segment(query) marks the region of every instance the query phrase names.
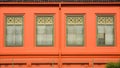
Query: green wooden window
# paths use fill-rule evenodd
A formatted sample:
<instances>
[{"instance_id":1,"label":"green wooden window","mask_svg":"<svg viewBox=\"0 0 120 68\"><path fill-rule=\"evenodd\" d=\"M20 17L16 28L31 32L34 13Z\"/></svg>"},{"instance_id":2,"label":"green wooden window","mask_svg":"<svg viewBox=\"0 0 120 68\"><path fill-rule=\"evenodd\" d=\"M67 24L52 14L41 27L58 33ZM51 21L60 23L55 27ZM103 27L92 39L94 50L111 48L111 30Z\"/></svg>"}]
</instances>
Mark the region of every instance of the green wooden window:
<instances>
[{"instance_id":1,"label":"green wooden window","mask_svg":"<svg viewBox=\"0 0 120 68\"><path fill-rule=\"evenodd\" d=\"M103 46L108 45L109 46L110 45L114 45L114 16L97 16L97 45L99 45Z\"/></svg>"},{"instance_id":2,"label":"green wooden window","mask_svg":"<svg viewBox=\"0 0 120 68\"><path fill-rule=\"evenodd\" d=\"M68 46L72 46L70 45L75 46L77 46L75 45L80 46L84 44L84 17L81 15L69 15L65 18L67 19L66 22L67 26L66 30L67 34L66 32L67 36L67 37L66 41Z\"/></svg>"},{"instance_id":3,"label":"green wooden window","mask_svg":"<svg viewBox=\"0 0 120 68\"><path fill-rule=\"evenodd\" d=\"M37 46L49 46L53 45L53 31L54 17L53 16L49 16L48 14L48 16L46 15L44 16L37 16L36 19L36 25L37 23L36 27L36 31L37 29L36 34L36 42Z\"/></svg>"},{"instance_id":4,"label":"green wooden window","mask_svg":"<svg viewBox=\"0 0 120 68\"><path fill-rule=\"evenodd\" d=\"M6 40L6 46L22 46L23 44L23 16L6 16L6 34L5 39L6 37L5 42Z\"/></svg>"}]
</instances>

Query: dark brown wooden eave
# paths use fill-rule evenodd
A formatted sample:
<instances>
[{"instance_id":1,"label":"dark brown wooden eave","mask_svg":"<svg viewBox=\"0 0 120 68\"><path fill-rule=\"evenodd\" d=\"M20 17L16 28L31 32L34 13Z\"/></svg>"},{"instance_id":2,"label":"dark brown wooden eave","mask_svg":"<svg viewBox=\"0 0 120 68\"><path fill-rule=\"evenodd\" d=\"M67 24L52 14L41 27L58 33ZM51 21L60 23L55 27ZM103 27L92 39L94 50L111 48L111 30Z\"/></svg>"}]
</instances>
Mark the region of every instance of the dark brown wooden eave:
<instances>
[{"instance_id":1,"label":"dark brown wooden eave","mask_svg":"<svg viewBox=\"0 0 120 68\"><path fill-rule=\"evenodd\" d=\"M58 4L65 5L120 5L120 2L0 2L0 5L60 5Z\"/></svg>"}]
</instances>

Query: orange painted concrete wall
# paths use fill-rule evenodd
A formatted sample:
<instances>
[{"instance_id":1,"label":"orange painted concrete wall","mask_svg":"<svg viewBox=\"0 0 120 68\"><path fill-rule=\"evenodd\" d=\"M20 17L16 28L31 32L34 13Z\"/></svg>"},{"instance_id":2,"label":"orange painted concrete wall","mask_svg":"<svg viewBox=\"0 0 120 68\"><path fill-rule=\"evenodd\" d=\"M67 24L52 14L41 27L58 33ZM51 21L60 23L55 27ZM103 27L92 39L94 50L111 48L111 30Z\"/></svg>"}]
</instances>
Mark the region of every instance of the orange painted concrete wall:
<instances>
[{"instance_id":1,"label":"orange painted concrete wall","mask_svg":"<svg viewBox=\"0 0 120 68\"><path fill-rule=\"evenodd\" d=\"M20 67L25 68L94 68L92 67L97 68L105 68L105 64L109 62L118 62L119 59L115 58L108 58L106 59L102 58L98 58L94 59L94 60L93 62L91 58L62 58L61 62L62 60L62 67L59 67L59 59L57 58L13 58L15 59L7 58L3 58L5 59L0 59L0 68L22 68Z\"/></svg>"},{"instance_id":2,"label":"orange painted concrete wall","mask_svg":"<svg viewBox=\"0 0 120 68\"><path fill-rule=\"evenodd\" d=\"M0 9L0 68L13 68L13 63L15 68L22 68L20 67L27 68L41 68L39 67L48 68L94 68L105 68L105 64L109 62L117 62L119 59L120 61L120 31L120 7L116 6L87 6L71 7L73 6L65 7L66 6L61 7L61 11L59 8L60 7L50 7L32 6L1 6ZM114 46L106 47L107 46L101 47L96 45L96 15L98 14L113 14L115 17L115 44ZM36 15L40 15L38 14L53 14L54 16L54 46L52 47L36 47L35 42L35 35L36 31L35 20ZM24 43L23 47L5 47L5 37L4 39L5 33L5 15L23 15L24 17ZM84 26L85 29L84 34L85 34L84 41L84 46L82 47L67 47L66 44L66 15L69 14L83 14L85 19ZM97 57L93 56L96 55Z\"/></svg>"},{"instance_id":3,"label":"orange painted concrete wall","mask_svg":"<svg viewBox=\"0 0 120 68\"><path fill-rule=\"evenodd\" d=\"M61 37L62 41L61 39L62 53L64 54L68 54L72 53L77 54L113 54L113 53L115 54L120 53L120 31L119 33L120 27L119 29L120 25L120 7L116 7L112 6L112 7L101 6L89 7L84 6L82 7L63 7L62 10L61 18L62 16L61 29L62 27L61 33ZM84 40L85 38L84 43L85 45L82 47L66 47L66 43L65 39L66 41L65 33L66 35L66 31L65 18L66 14L84 14L85 18L84 27L84 33L85 35ZM113 14L115 17L115 45L112 47L106 46L102 47L95 45L97 44L96 41L97 40L96 37L97 30L96 29L96 15L99 14Z\"/></svg>"},{"instance_id":4,"label":"orange painted concrete wall","mask_svg":"<svg viewBox=\"0 0 120 68\"><path fill-rule=\"evenodd\" d=\"M59 31L58 12L59 12L57 7L2 7L1 6L0 11L1 9L0 14L1 21L0 26L1 26L0 31L0 39L3 39L0 42L1 42L0 45L1 45L0 48L0 53L3 54L7 54L5 53L10 54L57 54L58 52L59 41L60 31ZM12 15L16 14L20 15L18 14L22 15L21 14L24 16L24 38L23 47L5 47L5 45L3 44L5 44L4 40L6 39L4 39L5 33L4 35L5 29L5 15L7 15L8 14L12 14ZM36 47L35 42L36 42L35 39L36 28L35 26L36 22L35 19L37 14L53 14L55 19L54 28L55 28L54 33L54 47Z\"/></svg>"},{"instance_id":5,"label":"orange painted concrete wall","mask_svg":"<svg viewBox=\"0 0 120 68\"><path fill-rule=\"evenodd\" d=\"M119 25L120 19L120 7L108 6L109 7L103 6L94 6L96 7L91 6L73 7L63 7L61 8L61 12L59 12L59 8L57 7L16 7L7 7L3 6L5 7L0 7L0 40L0 54L35 54L58 54L58 50L60 45L62 48L62 54L120 54L120 31L120 23ZM24 43L23 47L5 47L5 37L4 39L5 33L4 35L5 29L5 15L8 15L10 14L14 15L15 14L21 15L21 13L24 17ZM35 35L36 31L35 20L35 16L39 14L53 14L54 16L54 47L36 47L35 42ZM113 14L115 17L115 46L109 47L110 46L102 47L96 45L96 15L99 14ZM66 44L66 15L69 14L84 14L85 19L84 26L85 29L84 34L85 34L84 41L84 46L82 47L67 47Z\"/></svg>"}]
</instances>

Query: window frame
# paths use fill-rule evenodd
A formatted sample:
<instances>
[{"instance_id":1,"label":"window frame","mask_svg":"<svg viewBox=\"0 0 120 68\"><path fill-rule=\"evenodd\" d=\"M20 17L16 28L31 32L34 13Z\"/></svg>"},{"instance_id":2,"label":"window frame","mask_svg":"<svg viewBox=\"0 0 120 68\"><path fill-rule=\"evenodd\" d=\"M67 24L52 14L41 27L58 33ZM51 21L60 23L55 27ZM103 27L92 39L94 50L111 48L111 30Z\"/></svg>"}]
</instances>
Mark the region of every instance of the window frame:
<instances>
[{"instance_id":1,"label":"window frame","mask_svg":"<svg viewBox=\"0 0 120 68\"><path fill-rule=\"evenodd\" d=\"M54 30L54 26L55 22L54 15L52 14L38 14L40 15L35 15L35 46L38 47L53 47L54 45L54 40L55 42L54 37L54 32L55 34ZM38 27L37 22L37 17L39 17L40 16L46 17L51 16L53 19L52 18L53 22L52 24L51 24L53 28L52 33L52 45L37 45L37 25ZM43 23L42 25L44 25ZM49 25L49 24L48 23L48 25Z\"/></svg>"},{"instance_id":2,"label":"window frame","mask_svg":"<svg viewBox=\"0 0 120 68\"><path fill-rule=\"evenodd\" d=\"M115 46L115 15L113 14L100 14L96 15L96 45L100 47L111 47ZM106 17L113 17L113 25L112 23L113 29L113 44L112 45L108 45L104 44L105 45L99 45L98 42L98 36L97 38L98 34L98 26L102 24L98 24L98 18L99 16ZM110 24L105 25L107 24L103 25L106 26Z\"/></svg>"},{"instance_id":3,"label":"window frame","mask_svg":"<svg viewBox=\"0 0 120 68\"><path fill-rule=\"evenodd\" d=\"M4 40L5 44L4 42L6 48L7 47L23 47L24 45L24 15L5 15L5 21L4 34L5 32L4 38ZM6 38L7 34L7 27L6 29L7 25L7 17L22 17L22 25L21 23L22 29L22 45L7 45L7 40L6 42L7 36ZM19 25L14 25L17 26ZM12 26L14 26L13 24Z\"/></svg>"},{"instance_id":4,"label":"window frame","mask_svg":"<svg viewBox=\"0 0 120 68\"><path fill-rule=\"evenodd\" d=\"M65 21L66 25L66 36L65 34L66 38L66 46L69 47L83 47L85 43L85 32L84 34L85 30L85 24L84 26L85 22L85 19L84 21L85 17L83 14L67 14L66 17L66 21L65 19L66 23ZM83 41L82 45L78 45L80 44L77 45L76 44L74 45L69 45L68 42L68 38L67 40L68 36L67 37L68 33L68 31L67 27L68 29L67 18L68 17L70 16L76 16L74 17L78 16L82 16L83 18L83 22L82 27L83 25L83 32L82 30L83 34L82 32L83 36ZM77 26L78 26L78 25L77 24Z\"/></svg>"}]
</instances>

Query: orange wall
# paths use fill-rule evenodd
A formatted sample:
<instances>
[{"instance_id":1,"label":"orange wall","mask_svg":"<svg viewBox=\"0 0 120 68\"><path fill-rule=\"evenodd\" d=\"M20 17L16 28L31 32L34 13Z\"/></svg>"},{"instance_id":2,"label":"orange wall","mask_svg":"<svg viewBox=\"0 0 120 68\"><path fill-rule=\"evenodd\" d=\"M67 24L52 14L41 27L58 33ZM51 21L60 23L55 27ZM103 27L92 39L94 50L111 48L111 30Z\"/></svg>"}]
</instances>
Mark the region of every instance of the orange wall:
<instances>
[{"instance_id":1,"label":"orange wall","mask_svg":"<svg viewBox=\"0 0 120 68\"><path fill-rule=\"evenodd\" d=\"M27 68L41 68L39 67L48 68L72 68L105 68L105 64L109 62L116 62L119 60L120 56L120 32L119 33L120 29L120 7L114 6L91 6L67 7L62 7L60 11L59 7L50 7L30 6L1 6L0 9L0 68L13 68L13 67L12 63L16 63L14 66L14 68L22 68L20 67ZM96 44L96 14L114 14L115 18L115 46L109 47L98 47ZM40 14L53 14L54 16L54 47L36 47L35 42L35 27L35 16ZM5 15L11 15L9 14L16 15L23 15L24 17L24 43L23 47L5 47L5 38L4 40L5 32ZM66 47L66 21L65 19L67 14L83 14L85 19L84 26L85 33L84 42L85 42L83 47ZM11 64L9 65L4 65L6 64ZM54 67L51 65L54 64ZM93 56L96 55L97 57Z\"/></svg>"},{"instance_id":2,"label":"orange wall","mask_svg":"<svg viewBox=\"0 0 120 68\"><path fill-rule=\"evenodd\" d=\"M10 59L5 58L7 59L0 59L0 68L22 68L20 67L25 68L94 68L92 67L97 68L105 68L105 64L109 62L116 62L120 59L113 58L109 58L105 59L103 58L98 58L94 59L94 62L93 59L89 58L81 58L83 59L79 58L62 58L62 67L59 67L59 60L56 58L13 58L15 59L9 58Z\"/></svg>"},{"instance_id":3,"label":"orange wall","mask_svg":"<svg viewBox=\"0 0 120 68\"><path fill-rule=\"evenodd\" d=\"M94 6L88 7L84 6L82 7L63 7L62 9L62 13L61 17L62 19L61 26L62 30L61 30L62 48L62 53L64 54L68 54L72 53L77 54L120 54L120 44L119 46L120 42L120 27L119 29L120 25L120 7L116 7L112 6L113 7L102 6L98 6L92 7ZM84 14L85 18L84 27L85 32L84 30L85 37L84 38L85 40L84 45L85 43L84 47L66 47L65 43L66 45L65 39L66 41L65 35L66 31L65 28L66 30L65 19L65 15L67 14ZM96 45L97 44L96 41L96 16L98 14L114 14L115 18L115 46L112 47L110 46L111 47L107 46L109 47L105 46L101 47Z\"/></svg>"},{"instance_id":4,"label":"orange wall","mask_svg":"<svg viewBox=\"0 0 120 68\"><path fill-rule=\"evenodd\" d=\"M120 7L110 6L89 6L71 7L62 7L60 12L59 7L30 7L26 6L22 7L23 6L9 7L11 6L7 7L3 6L4 7L0 7L0 40L0 54L58 54L60 47L61 47L62 51L61 49L62 54L120 54L120 31L120 23L119 25L120 19ZM4 36L5 36L4 31L5 33L5 15L9 15L10 14L22 14L24 17L24 43L23 47L5 47ZM36 47L35 42L35 22L35 16L39 14L53 14L54 16L54 47ZM109 47L101 47L96 45L96 14L114 14L115 16L115 46ZM83 47L66 47L66 22L65 17L66 19L66 14L84 14L85 19L84 26L85 30L84 45Z\"/></svg>"},{"instance_id":5,"label":"orange wall","mask_svg":"<svg viewBox=\"0 0 120 68\"><path fill-rule=\"evenodd\" d=\"M60 34L59 29L58 15L58 11L59 12L57 7L2 7L1 6L0 11L1 9L0 14L1 21L0 26L1 26L0 29L0 35L1 33L0 38L1 39L0 42L1 42L0 45L0 53L3 54L7 54L5 53L10 54L57 54L58 52L58 47L60 42L59 41L59 36L60 38L59 32ZM24 18L24 43L23 47L5 47L4 43L5 44L4 40L6 39L4 39L5 33L4 35L5 29L5 15L9 15L7 14L16 14L20 15L18 14L23 14ZM37 17L34 17L38 14L53 14L55 19L54 28L55 28L54 33L55 33L54 36L54 47L36 47L35 42L36 42L35 39L35 32L36 34L35 30L36 32L35 28L36 30L35 23L36 25L35 18Z\"/></svg>"}]
</instances>

